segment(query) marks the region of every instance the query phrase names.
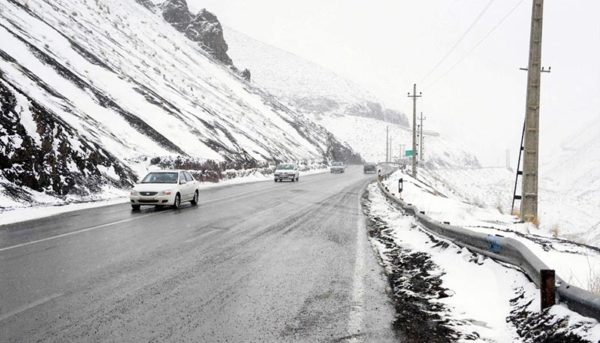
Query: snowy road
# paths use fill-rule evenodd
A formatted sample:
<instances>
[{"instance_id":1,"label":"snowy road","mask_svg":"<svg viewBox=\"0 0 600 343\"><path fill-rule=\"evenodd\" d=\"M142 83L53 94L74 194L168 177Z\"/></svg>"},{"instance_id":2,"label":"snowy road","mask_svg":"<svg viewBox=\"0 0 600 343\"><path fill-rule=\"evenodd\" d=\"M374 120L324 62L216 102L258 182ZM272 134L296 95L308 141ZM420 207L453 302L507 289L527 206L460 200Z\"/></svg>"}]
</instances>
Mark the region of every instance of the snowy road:
<instances>
[{"instance_id":1,"label":"snowy road","mask_svg":"<svg viewBox=\"0 0 600 343\"><path fill-rule=\"evenodd\" d=\"M364 176L356 166L343 175L322 174L304 177L297 183L257 183L205 190L199 207L185 206L179 210L144 209L139 213L132 213L127 205L116 205L70 213L26 223L0 227L0 341L192 341L196 342L375 341L399 341L392 332L393 310L385 293L386 280L367 239L359 199L365 186L371 179Z\"/></svg>"}]
</instances>

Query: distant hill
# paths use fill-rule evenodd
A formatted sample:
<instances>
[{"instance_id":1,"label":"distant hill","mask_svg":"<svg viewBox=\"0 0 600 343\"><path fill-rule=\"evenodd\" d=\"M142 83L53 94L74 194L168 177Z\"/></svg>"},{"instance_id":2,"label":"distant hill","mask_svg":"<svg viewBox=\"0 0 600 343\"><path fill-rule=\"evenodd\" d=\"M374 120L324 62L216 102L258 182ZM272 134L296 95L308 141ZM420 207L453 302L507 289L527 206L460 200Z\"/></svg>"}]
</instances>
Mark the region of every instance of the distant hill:
<instances>
[{"instance_id":1,"label":"distant hill","mask_svg":"<svg viewBox=\"0 0 600 343\"><path fill-rule=\"evenodd\" d=\"M264 90L246 81L229 57L221 26L216 16L205 10L195 14L189 13L185 0L90 1L68 0L5 0L0 7L0 209L17 201L30 205L47 196L61 201L104 192L107 187L126 188L136 181L144 166L157 157L182 158L226 164L226 168L246 168L270 162L288 160L318 160L338 158L361 159L347 146L340 142L329 132Z\"/></svg>"},{"instance_id":2,"label":"distant hill","mask_svg":"<svg viewBox=\"0 0 600 343\"><path fill-rule=\"evenodd\" d=\"M229 52L239 68L249 68L252 74L252 79L283 100L304 112L322 115L345 115L365 117L381 120L407 127L409 124L407 118L403 113L387 108L373 95L359 86L327 69L293 54L254 39L230 28L226 28L225 37L229 45Z\"/></svg>"}]
</instances>

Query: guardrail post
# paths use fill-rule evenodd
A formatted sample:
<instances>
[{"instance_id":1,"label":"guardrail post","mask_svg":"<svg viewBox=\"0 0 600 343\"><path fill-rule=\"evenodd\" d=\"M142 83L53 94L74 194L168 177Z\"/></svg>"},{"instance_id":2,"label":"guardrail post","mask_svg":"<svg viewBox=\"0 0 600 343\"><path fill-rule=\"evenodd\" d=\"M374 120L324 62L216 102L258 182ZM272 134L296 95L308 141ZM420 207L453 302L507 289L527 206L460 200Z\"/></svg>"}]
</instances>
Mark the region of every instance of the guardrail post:
<instances>
[{"instance_id":1,"label":"guardrail post","mask_svg":"<svg viewBox=\"0 0 600 343\"><path fill-rule=\"evenodd\" d=\"M541 285L540 289L541 291L541 310L548 308L556 304L555 281L555 270L543 269L540 274L541 274Z\"/></svg>"}]
</instances>

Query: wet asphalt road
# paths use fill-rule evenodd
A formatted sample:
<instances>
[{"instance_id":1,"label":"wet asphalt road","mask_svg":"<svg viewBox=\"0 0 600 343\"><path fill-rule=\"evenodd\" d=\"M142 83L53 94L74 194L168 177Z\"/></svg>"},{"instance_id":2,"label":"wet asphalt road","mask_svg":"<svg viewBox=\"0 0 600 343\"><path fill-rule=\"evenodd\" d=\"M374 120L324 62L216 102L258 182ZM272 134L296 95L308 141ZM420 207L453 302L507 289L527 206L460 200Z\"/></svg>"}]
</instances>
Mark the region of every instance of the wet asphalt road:
<instances>
[{"instance_id":1,"label":"wet asphalt road","mask_svg":"<svg viewBox=\"0 0 600 343\"><path fill-rule=\"evenodd\" d=\"M133 214L127 204L80 211L10 226L0 226L0 342L31 341L78 342L82 341L147 342L179 341L198 342L385 342L398 341L392 332L393 308L385 291L386 281L367 238L359 200L365 185L373 178L363 176L362 168L354 167L340 175L324 174L302 177L299 183L262 182L203 190L199 207L184 206L181 210L156 210L148 208Z\"/></svg>"}]
</instances>

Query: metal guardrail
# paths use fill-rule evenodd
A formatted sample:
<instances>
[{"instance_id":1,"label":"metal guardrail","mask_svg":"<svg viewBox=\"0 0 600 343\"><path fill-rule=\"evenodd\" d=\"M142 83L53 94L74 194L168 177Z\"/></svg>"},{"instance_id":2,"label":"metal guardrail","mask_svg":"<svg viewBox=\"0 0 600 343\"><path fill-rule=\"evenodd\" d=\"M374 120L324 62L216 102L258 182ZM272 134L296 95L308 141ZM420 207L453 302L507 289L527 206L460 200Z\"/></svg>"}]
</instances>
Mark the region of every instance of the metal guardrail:
<instances>
[{"instance_id":1,"label":"metal guardrail","mask_svg":"<svg viewBox=\"0 0 600 343\"><path fill-rule=\"evenodd\" d=\"M513 238L476 232L436 221L420 211L414 206L394 196L382 183L378 177L378 186L388 199L399 205L405 213L413 215L422 226L432 233L443 237L462 247L489 257L518 267L535 283L538 289L541 285L541 270L550 269L547 265L521 242ZM569 284L557 276L556 281L556 292L559 301L565 304L572 310L580 314L600 321L600 297L588 291Z\"/></svg>"}]
</instances>

